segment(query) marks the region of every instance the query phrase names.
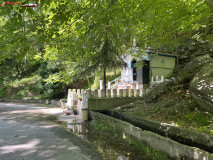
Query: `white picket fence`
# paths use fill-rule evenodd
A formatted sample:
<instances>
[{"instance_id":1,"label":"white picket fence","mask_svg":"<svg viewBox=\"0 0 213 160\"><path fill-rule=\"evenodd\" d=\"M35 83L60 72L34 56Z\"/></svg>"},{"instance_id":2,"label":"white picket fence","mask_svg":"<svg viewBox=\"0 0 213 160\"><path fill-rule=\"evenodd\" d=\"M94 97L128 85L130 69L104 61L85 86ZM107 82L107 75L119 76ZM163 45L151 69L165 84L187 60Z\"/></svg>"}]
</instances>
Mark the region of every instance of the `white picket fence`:
<instances>
[{"instance_id":1,"label":"white picket fence","mask_svg":"<svg viewBox=\"0 0 213 160\"><path fill-rule=\"evenodd\" d=\"M68 92L67 102L67 106L68 108L72 107L76 107L78 111L78 114L81 115L81 110L84 109L88 109L88 98L111 98L134 97L143 97L144 93L145 93L149 90L144 91L141 89L121 89L117 91L116 89L107 89L106 96L105 95L104 89L91 90L87 89L89 90L72 89L74 90L69 89ZM80 95L82 98L82 100L79 99Z\"/></svg>"},{"instance_id":2,"label":"white picket fence","mask_svg":"<svg viewBox=\"0 0 213 160\"><path fill-rule=\"evenodd\" d=\"M165 79L163 75L159 78L157 75L155 78L155 80L153 76L151 77L150 88L157 84L164 82L165 82Z\"/></svg>"}]
</instances>

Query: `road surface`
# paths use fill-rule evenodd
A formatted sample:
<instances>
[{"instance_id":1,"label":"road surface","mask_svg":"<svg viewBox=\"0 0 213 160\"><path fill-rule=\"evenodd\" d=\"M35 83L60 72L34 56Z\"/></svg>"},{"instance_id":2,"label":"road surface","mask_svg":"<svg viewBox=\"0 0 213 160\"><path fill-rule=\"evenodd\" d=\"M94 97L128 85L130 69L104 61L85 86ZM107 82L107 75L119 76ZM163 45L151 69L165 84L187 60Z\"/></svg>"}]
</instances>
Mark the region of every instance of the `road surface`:
<instances>
[{"instance_id":1,"label":"road surface","mask_svg":"<svg viewBox=\"0 0 213 160\"><path fill-rule=\"evenodd\" d=\"M62 110L52 105L36 104L5 103L0 103L0 160L102 160L101 155L92 149L91 148L86 141L83 140L73 134L68 132L64 129L58 126L55 121L55 115L62 113Z\"/></svg>"}]
</instances>

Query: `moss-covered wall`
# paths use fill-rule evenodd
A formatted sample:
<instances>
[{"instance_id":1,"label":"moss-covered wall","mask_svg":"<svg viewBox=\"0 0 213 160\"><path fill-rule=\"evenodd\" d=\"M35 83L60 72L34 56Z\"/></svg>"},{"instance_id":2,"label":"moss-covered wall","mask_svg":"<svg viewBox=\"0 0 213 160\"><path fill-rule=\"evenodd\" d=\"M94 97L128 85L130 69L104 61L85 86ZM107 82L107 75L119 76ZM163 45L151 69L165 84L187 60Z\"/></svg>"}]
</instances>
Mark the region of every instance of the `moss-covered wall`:
<instances>
[{"instance_id":1,"label":"moss-covered wall","mask_svg":"<svg viewBox=\"0 0 213 160\"><path fill-rule=\"evenodd\" d=\"M124 97L122 98L98 98L88 99L88 107L90 111L100 111L112 109L118 107L120 105L122 105L130 103L135 101L143 99L140 97L141 98L133 97Z\"/></svg>"}]
</instances>

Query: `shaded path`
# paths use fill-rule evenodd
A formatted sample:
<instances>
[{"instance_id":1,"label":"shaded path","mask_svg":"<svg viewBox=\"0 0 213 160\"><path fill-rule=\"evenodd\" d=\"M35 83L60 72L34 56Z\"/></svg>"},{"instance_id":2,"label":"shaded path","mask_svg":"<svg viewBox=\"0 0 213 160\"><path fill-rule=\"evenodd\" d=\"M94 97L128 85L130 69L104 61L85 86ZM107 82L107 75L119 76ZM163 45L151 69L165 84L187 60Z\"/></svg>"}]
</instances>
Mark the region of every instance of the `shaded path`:
<instances>
[{"instance_id":1,"label":"shaded path","mask_svg":"<svg viewBox=\"0 0 213 160\"><path fill-rule=\"evenodd\" d=\"M90 148L90 147L85 141L61 128L60 128L52 121L55 120L55 114L60 114L62 110L51 105L33 104L4 103L0 103L0 160L65 160L98 160L102 159L100 154Z\"/></svg>"}]
</instances>

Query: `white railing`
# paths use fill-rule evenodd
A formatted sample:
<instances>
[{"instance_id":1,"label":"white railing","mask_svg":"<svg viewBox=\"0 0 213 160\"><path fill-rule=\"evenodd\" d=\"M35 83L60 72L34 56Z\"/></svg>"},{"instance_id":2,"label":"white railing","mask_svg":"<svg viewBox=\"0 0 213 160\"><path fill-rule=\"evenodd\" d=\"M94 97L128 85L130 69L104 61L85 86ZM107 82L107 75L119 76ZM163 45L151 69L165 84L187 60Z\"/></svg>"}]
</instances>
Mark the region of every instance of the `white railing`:
<instances>
[{"instance_id":1,"label":"white railing","mask_svg":"<svg viewBox=\"0 0 213 160\"><path fill-rule=\"evenodd\" d=\"M145 93L146 94L148 90L136 89L122 89L118 90L114 89L107 89L106 92L106 97L105 94L104 89L100 89L94 90L93 91L88 89L89 90L72 89L74 90L69 89L68 92L67 102L67 106L68 108L72 108L73 107L77 109L78 115L82 115L82 109L88 109L88 99L91 98L120 98L124 97L128 98L135 97L143 97ZM82 99L79 98L81 95Z\"/></svg>"},{"instance_id":2,"label":"white railing","mask_svg":"<svg viewBox=\"0 0 213 160\"><path fill-rule=\"evenodd\" d=\"M106 85L108 89L113 89L120 85L120 84L124 83L128 83L131 82L129 83L133 82L133 78L132 78L134 74L130 74L125 76L120 76L115 79L112 81L108 82L108 84ZM101 89L105 88L103 86L103 80L100 80L100 89Z\"/></svg>"},{"instance_id":3,"label":"white railing","mask_svg":"<svg viewBox=\"0 0 213 160\"><path fill-rule=\"evenodd\" d=\"M152 87L157 84L164 82L165 82L165 79L163 75L162 75L160 79L157 75L155 78L155 80L153 76L152 75L151 79L150 87Z\"/></svg>"}]
</instances>

